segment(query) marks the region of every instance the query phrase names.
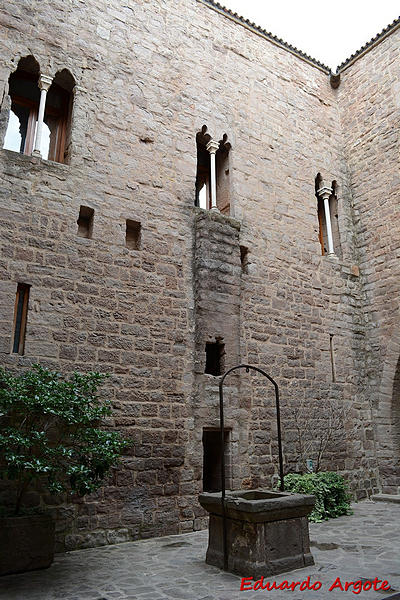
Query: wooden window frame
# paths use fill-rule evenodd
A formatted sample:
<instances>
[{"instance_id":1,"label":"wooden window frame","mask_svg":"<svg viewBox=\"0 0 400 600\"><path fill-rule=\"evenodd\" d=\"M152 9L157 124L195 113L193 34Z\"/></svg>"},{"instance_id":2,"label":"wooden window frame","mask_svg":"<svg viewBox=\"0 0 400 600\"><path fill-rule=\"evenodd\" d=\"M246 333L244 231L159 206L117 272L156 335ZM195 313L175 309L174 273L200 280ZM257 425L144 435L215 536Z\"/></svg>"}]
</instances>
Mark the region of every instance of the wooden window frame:
<instances>
[{"instance_id":1,"label":"wooden window frame","mask_svg":"<svg viewBox=\"0 0 400 600\"><path fill-rule=\"evenodd\" d=\"M64 163L65 157L67 130L67 126L70 115L71 105L70 99L67 97L68 93L59 86L55 86L61 91L60 94L63 98L62 105L62 109L58 111L50 106L46 103L44 119L46 125L46 117L53 117L57 119L55 133L53 140L50 140L49 153L47 159L55 162ZM27 155L31 155L34 148L36 126L39 107L38 103L20 96L12 95L11 98L12 103L29 108L29 116L24 149L21 153Z\"/></svg>"},{"instance_id":2,"label":"wooden window frame","mask_svg":"<svg viewBox=\"0 0 400 600\"><path fill-rule=\"evenodd\" d=\"M38 113L38 106L35 102L30 100L23 97L13 95L11 98L12 104L17 104L24 107L29 109L28 125L26 133L25 144L22 154L29 155L33 152L35 131Z\"/></svg>"},{"instance_id":3,"label":"wooden window frame","mask_svg":"<svg viewBox=\"0 0 400 600\"><path fill-rule=\"evenodd\" d=\"M49 90L49 94L53 86L57 89L62 100L62 107L59 111L53 108L46 103L44 121L46 124L46 116L54 117L57 119L56 130L53 144L50 139L49 155L47 159L64 164L65 158L67 131L68 122L70 118L71 109L72 95L58 85L53 83Z\"/></svg>"},{"instance_id":4,"label":"wooden window frame","mask_svg":"<svg viewBox=\"0 0 400 600\"><path fill-rule=\"evenodd\" d=\"M13 337L12 353L23 355L24 353L28 308L30 287L30 285L26 284L18 283L17 288L14 310Z\"/></svg>"}]
</instances>

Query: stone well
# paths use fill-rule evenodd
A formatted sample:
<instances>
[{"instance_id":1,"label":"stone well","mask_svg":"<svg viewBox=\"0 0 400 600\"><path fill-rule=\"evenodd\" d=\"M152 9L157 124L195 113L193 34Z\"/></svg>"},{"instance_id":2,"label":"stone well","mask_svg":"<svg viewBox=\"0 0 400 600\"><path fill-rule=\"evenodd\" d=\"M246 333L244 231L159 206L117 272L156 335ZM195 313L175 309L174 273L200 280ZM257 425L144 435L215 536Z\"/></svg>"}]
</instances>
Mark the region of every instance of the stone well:
<instances>
[{"instance_id":1,"label":"stone well","mask_svg":"<svg viewBox=\"0 0 400 600\"><path fill-rule=\"evenodd\" d=\"M228 563L228 571L247 577L257 577L273 575L312 565L314 561L310 551L308 521L307 516L313 509L315 502L315 496L273 491L261 489L247 491L237 491L229 492L225 499L226 531ZM209 541L206 559L206 563L222 568L224 567L223 534L223 511L221 503L221 492L216 493L202 493L199 497L200 505L210 513L209 528Z\"/></svg>"}]
</instances>

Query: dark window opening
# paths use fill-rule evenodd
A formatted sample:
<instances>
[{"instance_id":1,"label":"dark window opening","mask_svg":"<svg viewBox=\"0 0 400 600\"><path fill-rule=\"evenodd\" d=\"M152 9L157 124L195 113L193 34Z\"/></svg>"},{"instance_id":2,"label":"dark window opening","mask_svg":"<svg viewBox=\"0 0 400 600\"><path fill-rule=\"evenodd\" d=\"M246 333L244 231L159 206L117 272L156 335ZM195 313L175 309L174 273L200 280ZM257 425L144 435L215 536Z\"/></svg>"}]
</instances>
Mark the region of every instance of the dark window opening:
<instances>
[{"instance_id":1,"label":"dark window opening","mask_svg":"<svg viewBox=\"0 0 400 600\"><path fill-rule=\"evenodd\" d=\"M318 205L318 209L317 207L318 212L319 234L319 239L321 250L322 255L326 255L328 251L327 242L327 236L326 223L324 211L324 202L322 198L317 198Z\"/></svg>"},{"instance_id":2,"label":"dark window opening","mask_svg":"<svg viewBox=\"0 0 400 600\"><path fill-rule=\"evenodd\" d=\"M61 163L69 163L71 145L70 140L71 123L72 101L73 89L76 83L68 70L64 69L56 74L47 94L44 122L47 133L47 147L41 157Z\"/></svg>"},{"instance_id":3,"label":"dark window opening","mask_svg":"<svg viewBox=\"0 0 400 600\"><path fill-rule=\"evenodd\" d=\"M81 237L88 238L90 239L92 237L94 214L94 209L84 206L80 206L79 217L77 221L78 227L77 235Z\"/></svg>"},{"instance_id":4,"label":"dark window opening","mask_svg":"<svg viewBox=\"0 0 400 600\"><path fill-rule=\"evenodd\" d=\"M219 142L220 146L216 153L216 174L217 196L217 206L221 213L230 216L230 199L229 158L229 151L231 147L230 143L227 142L227 135L224 134L223 139Z\"/></svg>"},{"instance_id":5,"label":"dark window opening","mask_svg":"<svg viewBox=\"0 0 400 600\"><path fill-rule=\"evenodd\" d=\"M317 199L317 208L319 228L319 239L322 255L328 254L328 240L324 201L318 194L319 190L324 184L321 174L319 172L315 180L315 192ZM334 180L332 183L332 193L329 199L329 212L332 232L333 248L335 254L340 257L342 256L341 248L339 227L338 218L337 184Z\"/></svg>"},{"instance_id":6,"label":"dark window opening","mask_svg":"<svg viewBox=\"0 0 400 600\"><path fill-rule=\"evenodd\" d=\"M395 456L400 456L400 359L398 359L393 384L391 404L391 417L389 426L390 428L386 436L389 442L393 440ZM386 477L387 484L391 484L395 483L395 480L390 481L391 475L389 473ZM397 464L396 474L400 475L400 470Z\"/></svg>"},{"instance_id":7,"label":"dark window opening","mask_svg":"<svg viewBox=\"0 0 400 600\"><path fill-rule=\"evenodd\" d=\"M221 468L222 454L221 449L221 435L219 430L205 430L203 432L202 444L203 442L203 490L206 492L216 492L221 490ZM229 430L224 430L224 448L225 466L226 488L230 489L230 461Z\"/></svg>"},{"instance_id":8,"label":"dark window opening","mask_svg":"<svg viewBox=\"0 0 400 600\"><path fill-rule=\"evenodd\" d=\"M130 249L139 250L141 241L141 223L136 221L130 220L126 220L126 247Z\"/></svg>"},{"instance_id":9,"label":"dark window opening","mask_svg":"<svg viewBox=\"0 0 400 600\"><path fill-rule=\"evenodd\" d=\"M221 341L217 340L216 342L207 342L205 350L206 352L206 360L205 373L215 376L219 376L223 373L224 367L225 345Z\"/></svg>"},{"instance_id":10,"label":"dark window opening","mask_svg":"<svg viewBox=\"0 0 400 600\"><path fill-rule=\"evenodd\" d=\"M332 194L329 200L330 213L331 221L333 242L335 254L340 257L342 257L342 251L341 247L339 226L338 215L338 196L337 198L338 189L337 182L334 180L331 185L332 189Z\"/></svg>"},{"instance_id":11,"label":"dark window opening","mask_svg":"<svg viewBox=\"0 0 400 600\"><path fill-rule=\"evenodd\" d=\"M6 149L25 154L32 154L40 96L40 91L38 85L39 73L40 69L39 65L32 55L20 59L16 71L11 74L9 78L9 94L11 101L11 105L8 124L3 147Z\"/></svg>"},{"instance_id":12,"label":"dark window opening","mask_svg":"<svg viewBox=\"0 0 400 600\"><path fill-rule=\"evenodd\" d=\"M240 256L242 271L242 273L247 274L248 272L248 248L244 246L240 246Z\"/></svg>"},{"instance_id":13,"label":"dark window opening","mask_svg":"<svg viewBox=\"0 0 400 600\"><path fill-rule=\"evenodd\" d=\"M327 237L326 224L324 210L324 203L323 199L319 197L318 190L322 187L323 183L322 175L318 173L315 179L315 193L317 200L317 211L318 217L319 233L318 235L321 248L321 254L324 255L328 252L327 245Z\"/></svg>"},{"instance_id":14,"label":"dark window opening","mask_svg":"<svg viewBox=\"0 0 400 600\"><path fill-rule=\"evenodd\" d=\"M332 383L336 382L336 374L335 361L335 357L334 340L333 342L334 335L330 333L330 353L331 365Z\"/></svg>"},{"instance_id":15,"label":"dark window opening","mask_svg":"<svg viewBox=\"0 0 400 600\"><path fill-rule=\"evenodd\" d=\"M204 209L210 209L210 154L206 147L211 138L211 137L207 132L207 126L204 125L201 131L197 133L196 138L197 162L197 166L195 188L195 205Z\"/></svg>"},{"instance_id":16,"label":"dark window opening","mask_svg":"<svg viewBox=\"0 0 400 600\"><path fill-rule=\"evenodd\" d=\"M25 338L27 319L29 296L30 285L19 283L17 287L14 315L14 320L13 353L24 354Z\"/></svg>"}]
</instances>

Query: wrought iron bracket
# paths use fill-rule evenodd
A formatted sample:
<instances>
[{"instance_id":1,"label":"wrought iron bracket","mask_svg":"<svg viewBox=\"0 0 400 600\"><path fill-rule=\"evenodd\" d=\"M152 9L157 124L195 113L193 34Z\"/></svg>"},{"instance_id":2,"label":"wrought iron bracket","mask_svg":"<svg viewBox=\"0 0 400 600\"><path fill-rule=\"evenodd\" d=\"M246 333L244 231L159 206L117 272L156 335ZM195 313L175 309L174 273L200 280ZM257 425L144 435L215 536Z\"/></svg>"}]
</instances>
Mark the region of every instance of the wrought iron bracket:
<instances>
[{"instance_id":1,"label":"wrought iron bracket","mask_svg":"<svg viewBox=\"0 0 400 600\"><path fill-rule=\"evenodd\" d=\"M220 419L221 451L221 500L223 527L223 542L224 564L224 570L228 569L227 535L226 520L226 510L225 499L226 485L225 462L225 447L224 424L223 385L226 377L232 372L239 369L245 369L247 374L253 370L263 375L273 384L275 391L275 398L277 422L278 451L279 459L280 490L284 492L283 452L282 454L281 428L280 415L279 392L278 386L274 379L263 370L257 367L250 365L243 364L231 368L223 374L219 382L219 399Z\"/></svg>"}]
</instances>

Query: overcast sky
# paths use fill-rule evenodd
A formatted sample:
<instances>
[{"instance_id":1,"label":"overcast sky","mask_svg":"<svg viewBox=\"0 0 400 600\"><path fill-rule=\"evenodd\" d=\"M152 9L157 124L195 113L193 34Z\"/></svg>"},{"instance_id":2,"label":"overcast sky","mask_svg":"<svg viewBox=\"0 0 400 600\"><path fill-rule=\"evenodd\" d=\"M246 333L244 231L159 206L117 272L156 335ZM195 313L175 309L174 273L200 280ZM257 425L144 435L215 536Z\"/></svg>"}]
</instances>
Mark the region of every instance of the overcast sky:
<instances>
[{"instance_id":1,"label":"overcast sky","mask_svg":"<svg viewBox=\"0 0 400 600\"><path fill-rule=\"evenodd\" d=\"M324 63L333 70L342 62L400 15L400 0L337 0L331 3L324 0L219 0L220 4L249 19L273 34Z\"/></svg>"}]
</instances>

